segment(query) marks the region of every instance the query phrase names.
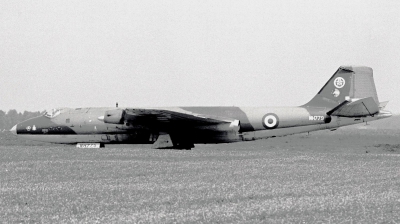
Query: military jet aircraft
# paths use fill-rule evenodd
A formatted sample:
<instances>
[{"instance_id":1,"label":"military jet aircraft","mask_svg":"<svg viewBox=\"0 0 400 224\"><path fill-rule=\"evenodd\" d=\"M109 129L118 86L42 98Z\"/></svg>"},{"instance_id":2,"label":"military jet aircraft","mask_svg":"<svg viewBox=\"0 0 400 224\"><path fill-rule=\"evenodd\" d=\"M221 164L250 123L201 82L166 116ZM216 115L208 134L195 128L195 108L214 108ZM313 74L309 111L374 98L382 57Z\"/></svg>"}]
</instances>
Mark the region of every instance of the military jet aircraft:
<instances>
[{"instance_id":1,"label":"military jet aircraft","mask_svg":"<svg viewBox=\"0 0 400 224\"><path fill-rule=\"evenodd\" d=\"M49 111L38 117L27 120L14 126L10 131L18 136L33 140L48 142L70 144L88 143L105 144L114 143L153 144L153 148L192 149L196 143L225 143L254 140L259 139L327 129L335 130L339 127L390 117L391 113L384 110L387 102L379 102L373 78L372 68L360 66L341 66L316 95L307 103L301 106L289 107L188 107L154 108L63 108Z\"/></svg>"}]
</instances>

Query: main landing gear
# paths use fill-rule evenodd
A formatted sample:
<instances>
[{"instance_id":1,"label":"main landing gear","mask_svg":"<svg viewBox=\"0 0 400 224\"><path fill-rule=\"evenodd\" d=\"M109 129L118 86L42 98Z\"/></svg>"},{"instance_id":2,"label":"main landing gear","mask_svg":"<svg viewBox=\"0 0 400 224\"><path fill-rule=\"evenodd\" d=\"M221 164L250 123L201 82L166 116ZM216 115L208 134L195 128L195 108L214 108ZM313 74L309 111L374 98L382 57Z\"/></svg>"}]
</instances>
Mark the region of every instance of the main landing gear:
<instances>
[{"instance_id":1,"label":"main landing gear","mask_svg":"<svg viewBox=\"0 0 400 224\"><path fill-rule=\"evenodd\" d=\"M190 150L195 147L193 143L194 142L188 141L188 138L185 138L172 135L174 136L171 138L170 134L160 134L156 141L153 145L152 148L155 149L173 149L186 150Z\"/></svg>"}]
</instances>

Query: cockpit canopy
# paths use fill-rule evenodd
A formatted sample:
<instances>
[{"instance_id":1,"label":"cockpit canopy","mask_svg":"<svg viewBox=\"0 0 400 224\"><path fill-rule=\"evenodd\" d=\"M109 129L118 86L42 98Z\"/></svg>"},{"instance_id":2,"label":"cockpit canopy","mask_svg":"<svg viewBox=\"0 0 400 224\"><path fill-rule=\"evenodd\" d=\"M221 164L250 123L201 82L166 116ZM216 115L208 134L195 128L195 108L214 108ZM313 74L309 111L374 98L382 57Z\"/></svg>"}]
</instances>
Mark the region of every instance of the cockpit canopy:
<instances>
[{"instance_id":1,"label":"cockpit canopy","mask_svg":"<svg viewBox=\"0 0 400 224\"><path fill-rule=\"evenodd\" d=\"M57 116L61 113L61 109L50 109L52 110L48 110L43 114L45 117L52 118L53 118Z\"/></svg>"}]
</instances>

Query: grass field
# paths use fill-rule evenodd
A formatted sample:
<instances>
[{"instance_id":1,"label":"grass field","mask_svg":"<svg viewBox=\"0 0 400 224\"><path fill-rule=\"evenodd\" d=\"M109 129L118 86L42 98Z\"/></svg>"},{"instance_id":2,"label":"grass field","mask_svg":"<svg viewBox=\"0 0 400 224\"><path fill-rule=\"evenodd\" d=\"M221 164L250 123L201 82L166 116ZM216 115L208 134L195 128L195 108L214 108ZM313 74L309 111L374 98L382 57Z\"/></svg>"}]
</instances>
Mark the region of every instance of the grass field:
<instances>
[{"instance_id":1,"label":"grass field","mask_svg":"<svg viewBox=\"0 0 400 224\"><path fill-rule=\"evenodd\" d=\"M0 218L2 222L11 223L97 222L104 223L285 223L400 223L400 150L399 131L345 129L333 132L325 131L243 143L212 145L197 145L192 151L166 150L155 150L146 145L119 145L98 149L78 149L73 146L53 145L49 144L26 146L29 142L19 142L11 137L3 137L0 149Z\"/></svg>"}]
</instances>

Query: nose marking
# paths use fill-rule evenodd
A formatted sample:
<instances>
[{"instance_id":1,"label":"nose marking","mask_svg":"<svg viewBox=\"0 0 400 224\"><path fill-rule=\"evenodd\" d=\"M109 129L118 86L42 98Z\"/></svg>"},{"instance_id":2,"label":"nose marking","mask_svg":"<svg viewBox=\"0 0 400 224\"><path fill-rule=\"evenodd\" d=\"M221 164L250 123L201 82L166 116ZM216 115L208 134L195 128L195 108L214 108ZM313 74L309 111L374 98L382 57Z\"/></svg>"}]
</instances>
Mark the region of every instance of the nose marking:
<instances>
[{"instance_id":1,"label":"nose marking","mask_svg":"<svg viewBox=\"0 0 400 224\"><path fill-rule=\"evenodd\" d=\"M15 135L17 135L16 131L17 129L17 125L14 125L10 130L11 133Z\"/></svg>"}]
</instances>

